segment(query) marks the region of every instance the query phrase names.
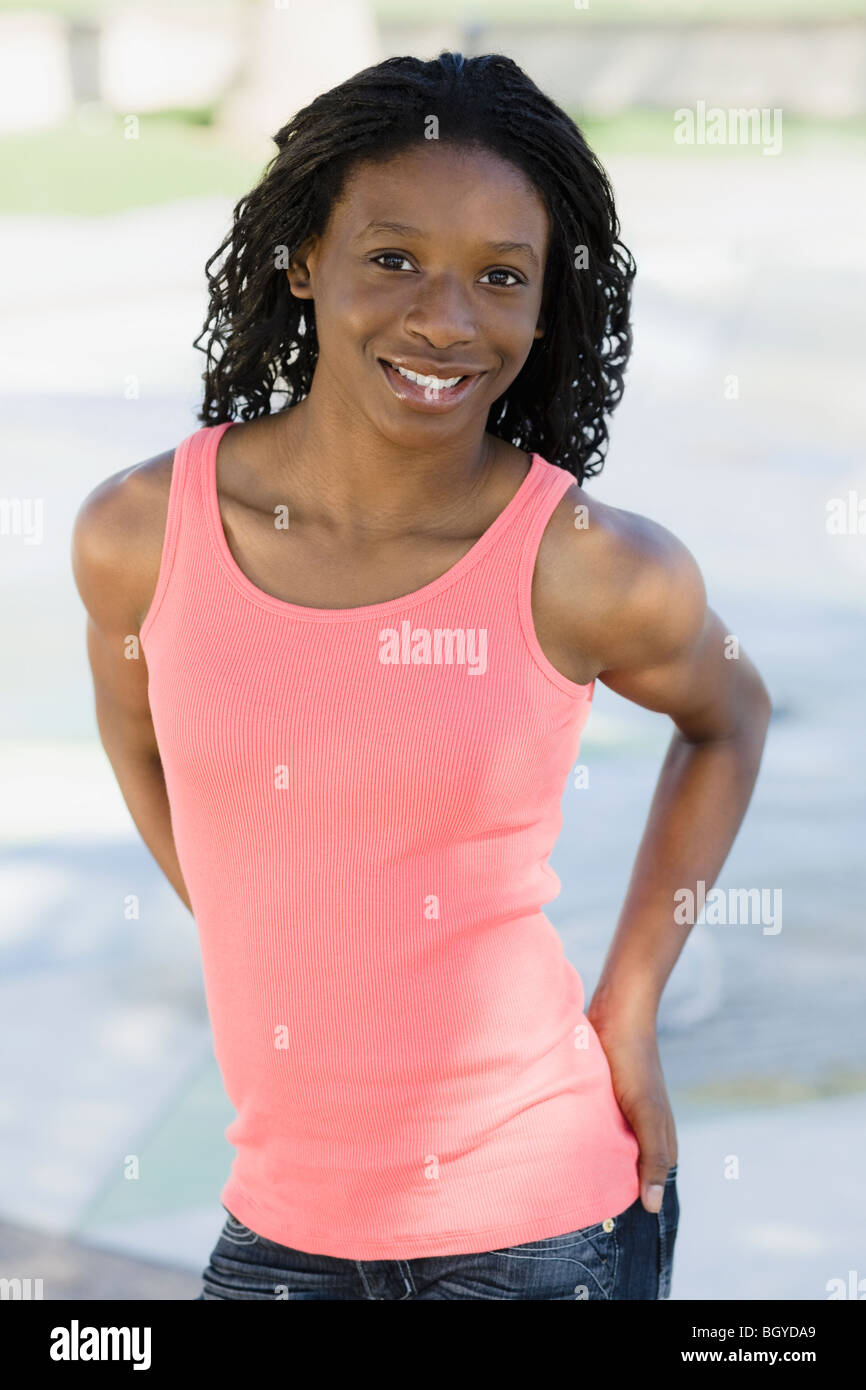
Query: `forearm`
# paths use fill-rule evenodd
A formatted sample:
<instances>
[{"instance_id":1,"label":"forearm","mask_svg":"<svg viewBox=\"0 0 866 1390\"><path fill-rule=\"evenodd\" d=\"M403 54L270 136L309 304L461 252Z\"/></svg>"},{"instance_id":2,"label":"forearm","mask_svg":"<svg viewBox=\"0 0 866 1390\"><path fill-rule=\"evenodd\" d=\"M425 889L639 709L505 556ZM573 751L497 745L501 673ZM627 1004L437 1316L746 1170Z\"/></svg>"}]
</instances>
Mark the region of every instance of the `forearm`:
<instances>
[{"instance_id":1,"label":"forearm","mask_svg":"<svg viewBox=\"0 0 866 1390\"><path fill-rule=\"evenodd\" d=\"M661 994L694 922L677 920L678 895L686 888L696 895L699 880L709 889L726 860L748 806L760 766L769 716L765 705L757 703L744 717L737 732L724 739L690 742L675 730L660 774L618 924L587 1014L594 1026L654 1031Z\"/></svg>"},{"instance_id":2,"label":"forearm","mask_svg":"<svg viewBox=\"0 0 866 1390\"><path fill-rule=\"evenodd\" d=\"M122 794L134 822L146 845L187 908L192 912L192 908L179 863L172 829L169 804L162 766L158 758L153 755L134 754L112 748L110 739L102 739Z\"/></svg>"}]
</instances>

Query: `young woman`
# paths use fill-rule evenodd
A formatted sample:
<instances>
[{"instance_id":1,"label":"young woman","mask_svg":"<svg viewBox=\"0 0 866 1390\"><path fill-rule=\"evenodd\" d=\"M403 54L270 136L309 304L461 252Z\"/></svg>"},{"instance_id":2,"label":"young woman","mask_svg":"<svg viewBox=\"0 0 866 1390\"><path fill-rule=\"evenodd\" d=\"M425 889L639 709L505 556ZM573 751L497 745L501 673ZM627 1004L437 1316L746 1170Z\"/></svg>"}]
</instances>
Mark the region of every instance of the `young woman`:
<instances>
[{"instance_id":1,"label":"young woman","mask_svg":"<svg viewBox=\"0 0 866 1390\"><path fill-rule=\"evenodd\" d=\"M505 56L433 59L391 58L318 97L275 136L278 151L256 187L238 203L229 235L207 265L210 288L202 424L175 448L106 479L81 505L72 549L76 580L87 609L99 731L138 830L197 922L216 1057L237 1116L226 1132L237 1153L221 1198L227 1217L204 1275L203 1299L665 1299L678 1220L676 1131L656 1046L656 1007L689 929L675 921L675 892L716 878L751 798L769 719L769 695L749 658L725 659L726 627L709 607L693 555L661 525L595 501L582 484L600 470L630 348L629 297L633 271L604 172L574 123ZM675 725L617 930L591 1004L543 909L561 886L547 861L561 826L560 802L598 679L627 699L669 716Z\"/></svg>"}]
</instances>

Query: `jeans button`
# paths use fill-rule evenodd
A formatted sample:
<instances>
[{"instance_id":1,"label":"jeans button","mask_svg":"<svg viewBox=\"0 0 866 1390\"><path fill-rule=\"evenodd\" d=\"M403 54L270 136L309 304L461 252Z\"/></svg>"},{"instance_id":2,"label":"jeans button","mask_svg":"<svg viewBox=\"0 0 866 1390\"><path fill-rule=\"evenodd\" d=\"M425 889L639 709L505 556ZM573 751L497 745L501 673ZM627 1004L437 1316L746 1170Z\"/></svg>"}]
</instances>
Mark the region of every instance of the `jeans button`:
<instances>
[{"instance_id":1,"label":"jeans button","mask_svg":"<svg viewBox=\"0 0 866 1390\"><path fill-rule=\"evenodd\" d=\"M603 1230L608 1233L614 1229L615 1223L614 1219L608 1218L603 1221L602 1226Z\"/></svg>"}]
</instances>

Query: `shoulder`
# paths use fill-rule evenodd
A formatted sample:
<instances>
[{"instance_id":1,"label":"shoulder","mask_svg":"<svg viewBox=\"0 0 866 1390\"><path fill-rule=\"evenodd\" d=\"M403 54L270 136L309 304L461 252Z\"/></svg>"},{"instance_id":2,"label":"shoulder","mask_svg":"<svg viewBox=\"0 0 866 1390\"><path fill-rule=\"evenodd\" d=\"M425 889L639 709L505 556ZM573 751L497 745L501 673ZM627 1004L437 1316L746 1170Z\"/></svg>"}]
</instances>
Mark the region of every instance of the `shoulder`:
<instances>
[{"instance_id":1,"label":"shoulder","mask_svg":"<svg viewBox=\"0 0 866 1390\"><path fill-rule=\"evenodd\" d=\"M605 504L592 497L574 481L562 496L543 533L536 560L534 594L547 626L568 648L586 658L586 668L595 675L607 670L645 667L668 661L695 641L703 626L706 610L706 589L694 555L670 530L647 517Z\"/></svg>"},{"instance_id":2,"label":"shoulder","mask_svg":"<svg viewBox=\"0 0 866 1390\"><path fill-rule=\"evenodd\" d=\"M73 575L83 602L93 618L121 612L128 625L138 627L148 609L158 578L166 523L174 455L173 448L104 478L81 502L73 526L71 552Z\"/></svg>"}]
</instances>

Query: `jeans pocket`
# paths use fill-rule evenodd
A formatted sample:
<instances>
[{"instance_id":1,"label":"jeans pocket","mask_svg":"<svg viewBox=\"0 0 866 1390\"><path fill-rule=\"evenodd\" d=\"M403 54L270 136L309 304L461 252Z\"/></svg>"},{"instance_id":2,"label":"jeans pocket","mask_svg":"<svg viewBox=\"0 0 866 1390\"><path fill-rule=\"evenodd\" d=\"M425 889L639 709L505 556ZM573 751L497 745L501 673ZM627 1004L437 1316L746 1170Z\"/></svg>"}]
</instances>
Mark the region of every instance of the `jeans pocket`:
<instances>
[{"instance_id":1,"label":"jeans pocket","mask_svg":"<svg viewBox=\"0 0 866 1390\"><path fill-rule=\"evenodd\" d=\"M609 1219L561 1235L484 1252L489 1266L489 1276L499 1287L522 1291L520 1296L545 1299L604 1300L612 1297L616 1276L618 1249L615 1236L616 1220Z\"/></svg>"},{"instance_id":2,"label":"jeans pocket","mask_svg":"<svg viewBox=\"0 0 866 1390\"><path fill-rule=\"evenodd\" d=\"M657 1215L658 1225L658 1300L670 1298L674 1249L679 1223L679 1203L676 1185L677 1171L677 1163L668 1172L665 1184L662 1205Z\"/></svg>"}]
</instances>

